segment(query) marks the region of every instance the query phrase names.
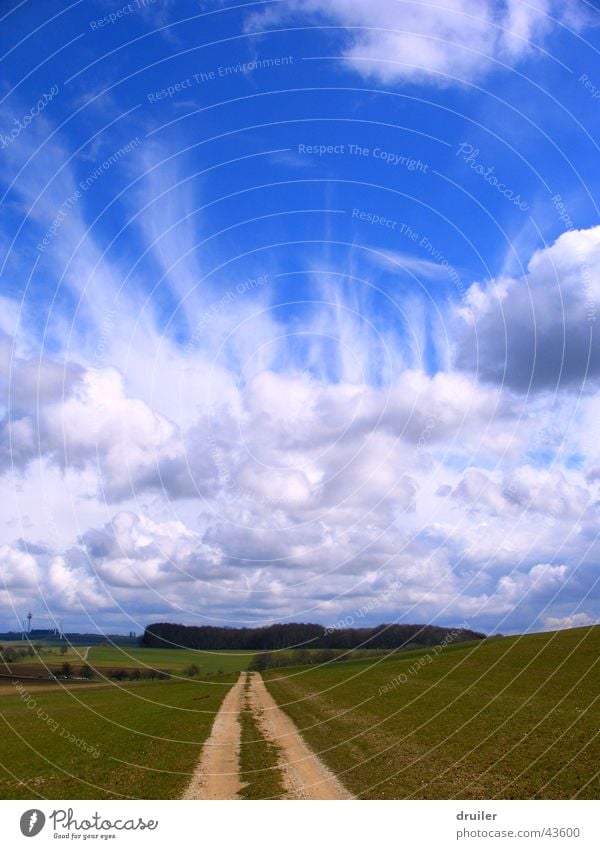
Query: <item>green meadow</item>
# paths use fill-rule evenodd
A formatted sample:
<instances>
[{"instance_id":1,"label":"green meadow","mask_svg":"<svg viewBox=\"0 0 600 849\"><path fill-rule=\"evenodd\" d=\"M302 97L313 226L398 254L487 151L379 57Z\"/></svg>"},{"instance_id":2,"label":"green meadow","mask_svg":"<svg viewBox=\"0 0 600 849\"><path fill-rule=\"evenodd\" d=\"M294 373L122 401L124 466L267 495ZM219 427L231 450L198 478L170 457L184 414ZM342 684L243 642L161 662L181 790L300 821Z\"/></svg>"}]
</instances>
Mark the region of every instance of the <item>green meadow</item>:
<instances>
[{"instance_id":1,"label":"green meadow","mask_svg":"<svg viewBox=\"0 0 600 849\"><path fill-rule=\"evenodd\" d=\"M97 646L90 649L87 662L96 669L124 667L152 670L169 670L175 674L180 674L188 667L194 664L200 668L200 673L222 673L239 672L245 670L254 656L254 652L203 651L188 649L121 648L117 646Z\"/></svg>"},{"instance_id":2,"label":"green meadow","mask_svg":"<svg viewBox=\"0 0 600 849\"><path fill-rule=\"evenodd\" d=\"M29 656L14 663L0 663L0 672L7 674L14 673L26 675L44 674L51 670L55 671L65 662L71 664L75 675L85 662L98 671L100 678L108 669L137 669L148 672L170 671L175 676L182 676L190 666L195 665L199 670L199 676L243 671L247 668L254 656L254 652L200 651L189 649L158 649L115 645L81 646L67 646L63 644L37 643L40 648L34 656ZM9 645L21 648L26 644L12 643Z\"/></svg>"},{"instance_id":3,"label":"green meadow","mask_svg":"<svg viewBox=\"0 0 600 849\"><path fill-rule=\"evenodd\" d=\"M214 676L210 682L192 680L130 683L123 685L78 684L67 687L57 684L34 684L26 681L3 684L0 696L1 755L0 760L0 798L12 799L47 798L100 799L117 798L178 798L186 786L225 694L238 675L234 673Z\"/></svg>"},{"instance_id":4,"label":"green meadow","mask_svg":"<svg viewBox=\"0 0 600 849\"><path fill-rule=\"evenodd\" d=\"M377 799L598 798L600 751L600 626L565 631L501 638L329 663L268 669L262 672L270 692L295 722L305 739L356 797ZM0 688L0 798L179 798L187 784L226 692L255 656L252 652L205 652L99 646L89 650L88 661L99 673L92 682L1 679ZM251 715L242 712L242 775L249 784L242 795L247 798L280 796L277 752L266 742ZM170 670L175 678L121 683L102 678L102 669ZM185 678L185 670L194 663L200 669L195 678ZM32 665L44 662L44 652Z\"/></svg>"},{"instance_id":5,"label":"green meadow","mask_svg":"<svg viewBox=\"0 0 600 849\"><path fill-rule=\"evenodd\" d=\"M598 772L600 761L600 626L459 644L444 649L407 652L390 659L271 670L263 673L267 686L282 708L291 716L309 744L357 797L378 799L493 798L598 798L600 791Z\"/></svg>"},{"instance_id":6,"label":"green meadow","mask_svg":"<svg viewBox=\"0 0 600 849\"><path fill-rule=\"evenodd\" d=\"M2 666L0 682L0 725L2 732L0 751L0 798L178 798L188 782L217 711L229 687L252 660L253 652L201 652L184 649L150 649L109 645L68 647L63 655L60 645L42 644L35 656ZM138 669L144 672L170 671L172 680L118 683L107 679L106 672L121 669ZM96 672L90 684L80 680L50 682L47 673L68 661L76 677L85 660ZM199 668L192 680L185 676L191 666ZM40 680L24 677L38 675Z\"/></svg>"}]
</instances>

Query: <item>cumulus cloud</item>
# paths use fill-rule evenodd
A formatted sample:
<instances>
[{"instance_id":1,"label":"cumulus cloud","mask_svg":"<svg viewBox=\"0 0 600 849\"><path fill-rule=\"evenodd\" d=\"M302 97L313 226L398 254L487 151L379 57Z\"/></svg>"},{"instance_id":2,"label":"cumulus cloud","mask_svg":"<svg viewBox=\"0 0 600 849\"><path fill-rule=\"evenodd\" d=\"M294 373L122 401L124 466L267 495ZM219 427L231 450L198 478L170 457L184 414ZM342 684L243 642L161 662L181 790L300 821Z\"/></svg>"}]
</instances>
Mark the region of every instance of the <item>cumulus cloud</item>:
<instances>
[{"instance_id":1,"label":"cumulus cloud","mask_svg":"<svg viewBox=\"0 0 600 849\"><path fill-rule=\"evenodd\" d=\"M598 231L571 232L532 258L526 278L473 285L464 304L448 307L448 319L456 323L459 368L433 373L407 365L392 347L395 368L373 375L360 357L373 358L372 345L352 322L345 324L342 303L331 329L346 340L358 337L353 368L298 370L298 351L287 347L276 324L256 325L240 345L267 347L272 333L279 339L276 352L238 376L233 360L210 363L203 351L181 351L174 342L160 358L161 412L155 407L145 356L131 359L126 381L116 367L91 367L85 356L37 357L6 342L2 371L5 413L0 434L3 465L8 477L19 471L29 508L44 516L44 485L59 515L60 532L51 535L37 523L31 536L47 547L17 546L6 528L2 560L7 592L22 605L43 584L53 609L133 610L234 622L291 617L330 619L392 584L397 589L378 610L382 617L421 620L460 615L482 623L535 614L568 586L574 566L597 535L596 479L600 456L591 434L599 406L589 394L574 417L568 393L558 393L550 416L543 419L544 393L527 398L520 392L522 363L498 350L497 321L521 322L524 309L521 289L530 293L543 316L544 345L555 346L558 315L579 319L581 267L595 268ZM82 527L65 534L67 503L54 495L61 474L74 495ZM468 355L468 333L480 328L480 376ZM565 369L572 377L580 365L568 348ZM314 316L312 327L326 327L330 311ZM180 409L173 403L180 378L185 388ZM589 590L589 574L580 574L577 592ZM505 386L499 378L503 356L508 363ZM536 373L536 388L545 389L548 380ZM119 501L119 511L101 509ZM560 546L561 566L552 562Z\"/></svg>"},{"instance_id":2,"label":"cumulus cloud","mask_svg":"<svg viewBox=\"0 0 600 849\"><path fill-rule=\"evenodd\" d=\"M587 626L596 624L598 620L584 612L580 612L564 616L549 616L544 619L544 625L549 630L557 630Z\"/></svg>"},{"instance_id":3,"label":"cumulus cloud","mask_svg":"<svg viewBox=\"0 0 600 849\"><path fill-rule=\"evenodd\" d=\"M559 516L564 520L580 518L591 503L592 499L587 487L569 483L563 472L556 470L540 469L525 465L512 473L494 477L482 470L474 468L467 469L451 495L474 507L496 515L503 514L521 515L525 511L535 512L550 516Z\"/></svg>"},{"instance_id":4,"label":"cumulus cloud","mask_svg":"<svg viewBox=\"0 0 600 849\"><path fill-rule=\"evenodd\" d=\"M115 369L84 369L73 365L61 366L49 360L31 360L16 364L10 377L15 389L10 396L10 405L0 426L1 445L0 460L3 468L18 471L40 457L46 457L62 468L82 468L89 464L96 465L100 481L100 491L109 499L123 498L160 481L161 464L165 464L165 475L169 475L169 463L182 453L177 428L164 417L156 413L144 402L127 396L121 375Z\"/></svg>"},{"instance_id":5,"label":"cumulus cloud","mask_svg":"<svg viewBox=\"0 0 600 849\"><path fill-rule=\"evenodd\" d=\"M98 475L100 497L128 502L108 523L88 525L70 547L38 556L29 550L56 606L79 609L83 602L107 611L120 605L146 611L174 609L179 617L198 615L239 622L300 615L316 619L341 613L351 604L365 603L378 587L393 582L398 589L380 613L428 620L446 611L469 617L512 615L520 592L541 601L566 574L526 564L553 544L549 541L531 553L531 515L542 514L557 523L557 533L583 515L585 528L592 528L595 518L584 474L538 469L523 463L515 469L491 471L471 465L459 474L446 464L446 454L463 464L482 453L501 462L506 452L506 435L519 419L520 407L499 388L482 386L464 374L405 370L388 386L324 381L305 374L264 371L225 394L220 405L203 410L189 428L180 428L140 400L129 398L117 370L72 367L66 390L63 380L37 405L34 380L5 424L8 454L26 466L40 455L67 474L82 468ZM166 515L156 519L138 506L152 491L164 494ZM6 567L22 577L18 550ZM490 561L510 574L485 577ZM521 451L525 450L529 425L521 422ZM470 566L462 575L456 563L467 556Z\"/></svg>"},{"instance_id":6,"label":"cumulus cloud","mask_svg":"<svg viewBox=\"0 0 600 849\"><path fill-rule=\"evenodd\" d=\"M498 584L498 591L502 604L518 604L523 602L528 594L533 595L546 596L550 593L558 590L564 584L569 572L567 565L537 564L527 572L517 573L502 577Z\"/></svg>"},{"instance_id":7,"label":"cumulus cloud","mask_svg":"<svg viewBox=\"0 0 600 849\"><path fill-rule=\"evenodd\" d=\"M559 388L581 389L594 387L600 375L600 336L594 329L600 298L600 225L586 230L569 231L561 235L554 244L535 253L529 263L526 276L519 279L500 279L469 287L465 305L458 310L465 327L458 342L456 365L477 373L482 380L505 385L520 392Z\"/></svg>"},{"instance_id":8,"label":"cumulus cloud","mask_svg":"<svg viewBox=\"0 0 600 849\"><path fill-rule=\"evenodd\" d=\"M158 587L174 584L180 581L191 581L201 577L212 578L219 574L220 557L218 553L202 543L201 537L187 528L181 521L155 522L148 517L127 511L123 511L115 515L111 521L101 529L89 529L80 540L94 565L96 574L109 585L129 587Z\"/></svg>"},{"instance_id":9,"label":"cumulus cloud","mask_svg":"<svg viewBox=\"0 0 600 849\"><path fill-rule=\"evenodd\" d=\"M0 577L3 587L17 590L34 588L38 586L41 575L36 559L29 553L8 545L1 545L0 550Z\"/></svg>"},{"instance_id":10,"label":"cumulus cloud","mask_svg":"<svg viewBox=\"0 0 600 849\"><path fill-rule=\"evenodd\" d=\"M35 607L38 614L43 610L56 623L56 618L66 611L71 613L88 611L94 615L113 608L114 604L81 555L81 551L75 550L69 553L60 554L32 545L23 544L19 546L0 545L0 604L16 612L18 621L27 608Z\"/></svg>"},{"instance_id":11,"label":"cumulus cloud","mask_svg":"<svg viewBox=\"0 0 600 849\"><path fill-rule=\"evenodd\" d=\"M600 356L592 318L600 295L600 227L567 233L533 256L523 277L477 281L460 304L436 296L437 322L411 291L395 315L384 293L364 295L365 287L326 282L327 264L315 249L306 265L321 269L310 277L312 302L270 308L290 284L238 288L256 260L267 277L278 259L242 255L234 271L212 247L198 210L206 184L179 171L181 159L149 139L110 176L111 182L139 175L134 190L118 198L130 211L126 249L105 246L107 232L89 230L86 215L90 195L74 198L78 169L98 156L98 145L115 143L116 125L72 166L72 143L62 145L47 113L6 150L6 184L29 162L11 191L13 202L27 212L27 238L38 244L40 285L55 281L60 292L49 316L24 316L18 303L0 296L0 488L6 519L0 526L0 606L23 608L36 599L53 611L137 612L237 622L287 617L329 619L389 594L372 612L379 619L452 620L458 615L493 624L521 609L524 623L572 586L582 598L594 581L600 459L596 435L600 404L589 392L574 409L569 392L598 383ZM323 24L347 66L375 83L471 81L535 55L559 25L585 26L582 4L543 0L441 0L427 4L406 0L287 0L256 6L247 19L248 31L298 15ZM398 267L423 280L442 280L441 264L390 250L373 253L378 273ZM546 624L581 623L594 615L593 596L585 614L551 610ZM22 285L21 250L11 250L5 281ZM133 268L117 258L138 251ZM441 350L447 330L455 351ZM146 278L160 295L149 302ZM550 410L547 390L559 388Z\"/></svg>"},{"instance_id":12,"label":"cumulus cloud","mask_svg":"<svg viewBox=\"0 0 600 849\"><path fill-rule=\"evenodd\" d=\"M57 555L51 558L49 565L46 570L48 584L42 587L43 599L49 607L59 611L64 610L88 610L95 615L95 613L114 606L111 600L94 574L90 571L74 551L71 556L65 555Z\"/></svg>"},{"instance_id":13,"label":"cumulus cloud","mask_svg":"<svg viewBox=\"0 0 600 849\"><path fill-rule=\"evenodd\" d=\"M434 3L373 1L366 4L360 0L331 0L327 4L314 0L285 0L250 18L249 29L298 15L314 14L320 20L346 28L344 54L347 63L360 74L387 83L408 79L433 81L441 85L477 79L496 66L503 64L507 67L539 48L558 20L576 27L585 24L584 5L578 2L566 5L555 0L536 0L526 3L516 0L438 0Z\"/></svg>"}]
</instances>

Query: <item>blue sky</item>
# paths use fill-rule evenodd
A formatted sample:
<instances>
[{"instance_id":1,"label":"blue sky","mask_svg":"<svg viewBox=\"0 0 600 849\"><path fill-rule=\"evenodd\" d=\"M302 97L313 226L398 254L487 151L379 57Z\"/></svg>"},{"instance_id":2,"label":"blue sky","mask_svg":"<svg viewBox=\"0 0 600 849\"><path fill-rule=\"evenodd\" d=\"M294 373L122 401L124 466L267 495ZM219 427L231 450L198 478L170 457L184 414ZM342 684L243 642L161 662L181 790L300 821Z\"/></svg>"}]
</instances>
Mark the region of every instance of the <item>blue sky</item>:
<instances>
[{"instance_id":1,"label":"blue sky","mask_svg":"<svg viewBox=\"0 0 600 849\"><path fill-rule=\"evenodd\" d=\"M214 2L48 3L5 3L0 29L3 83L0 92L0 375L2 382L0 624L12 628L30 607L39 626L60 619L79 629L139 630L155 619L236 624L285 620L430 621L507 632L587 624L598 620L598 338L600 227L597 203L600 81L598 12L592 3L508 0L371 1L280 0L242 4Z\"/></svg>"}]
</instances>

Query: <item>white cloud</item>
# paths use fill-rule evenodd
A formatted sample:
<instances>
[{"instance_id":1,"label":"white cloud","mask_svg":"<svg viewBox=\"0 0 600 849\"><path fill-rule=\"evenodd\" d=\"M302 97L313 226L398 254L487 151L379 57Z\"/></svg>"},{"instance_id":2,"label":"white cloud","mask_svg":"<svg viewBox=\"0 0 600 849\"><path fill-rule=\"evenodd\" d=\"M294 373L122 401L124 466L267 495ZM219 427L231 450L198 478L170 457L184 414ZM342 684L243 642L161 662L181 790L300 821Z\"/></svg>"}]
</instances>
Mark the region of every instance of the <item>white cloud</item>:
<instances>
[{"instance_id":1,"label":"white cloud","mask_svg":"<svg viewBox=\"0 0 600 849\"><path fill-rule=\"evenodd\" d=\"M17 303L0 297L0 392L6 415L0 428L1 490L4 514L0 543L1 605L47 602L51 610L154 613L239 620L274 617L329 618L397 586L376 616L420 620L460 616L503 618L517 609L526 623L577 579L577 592L588 592L598 525L597 486L600 464L597 430L600 402L588 394L575 409L568 392L559 392L551 408L545 389L571 389L600 375L598 338L588 348L589 305L600 301L600 227L565 234L532 257L525 276L475 283L460 308L440 306L439 338L449 329L457 358L444 372L426 373L429 314L416 297L402 300L403 319L389 316L358 287L327 283L322 257L314 255L314 300L287 322L268 307L282 291L270 284L238 296L234 271L213 261L208 243L197 249L198 181L183 190L174 159L147 141L136 158L138 168L152 167L127 199L133 216L131 236L149 249L134 273L145 271L179 306L170 338L151 308L125 296L139 283L107 259L86 226L85 197L72 205L39 265L57 283L68 308L50 323L43 345L38 334L46 316L23 316ZM574 4L443 0L436 3L349 0L291 0L269 6L253 20L307 12L339 25L347 64L375 81L478 79L498 61L510 64L536 52L527 40L543 44L552 27L546 11L565 21ZM78 183L57 135L43 146L13 190L42 234ZM7 151L6 175L17 172L51 128L41 122ZM441 265L395 252L374 259L433 281L445 275ZM563 616L558 604L545 622L580 623L594 614L591 600L588 613ZM64 317L78 304L75 326ZM524 396L531 376L536 397Z\"/></svg>"},{"instance_id":2,"label":"white cloud","mask_svg":"<svg viewBox=\"0 0 600 849\"><path fill-rule=\"evenodd\" d=\"M177 428L163 416L154 412L142 401L127 397L122 378L114 369L84 369L73 366L61 366L48 360L31 360L16 365L11 374L11 406L0 428L2 436L2 465L17 472L38 458L47 457L61 468L82 468L95 464L99 478L99 493L110 499L124 498L147 486L157 486L160 481L161 467L181 456L182 450Z\"/></svg>"},{"instance_id":3,"label":"white cloud","mask_svg":"<svg viewBox=\"0 0 600 849\"><path fill-rule=\"evenodd\" d=\"M544 625L549 630L557 630L581 627L597 624L598 619L591 616L584 612L580 612L569 615L560 617L551 616L544 618Z\"/></svg>"},{"instance_id":4,"label":"white cloud","mask_svg":"<svg viewBox=\"0 0 600 849\"><path fill-rule=\"evenodd\" d=\"M448 280L448 272L446 267L441 263L417 257L408 253L386 250L378 250L369 254L368 258L375 264L399 274L405 274L428 280L444 281Z\"/></svg>"},{"instance_id":5,"label":"white cloud","mask_svg":"<svg viewBox=\"0 0 600 849\"><path fill-rule=\"evenodd\" d=\"M508 69L515 62L529 54L533 55L555 25L553 18L566 21L572 26L584 25L585 17L576 13L581 4L577 1L566 5L555 0L534 0L525 4L520 0L438 0L432 3L349 0L330 0L326 5L317 0L283 0L266 11L252 16L247 27L251 31L293 16L311 14L328 23L332 22L348 30L342 33L345 43L343 54L348 64L360 74L387 83L405 79L432 81L441 85L474 80L502 64Z\"/></svg>"},{"instance_id":6,"label":"white cloud","mask_svg":"<svg viewBox=\"0 0 600 849\"><path fill-rule=\"evenodd\" d=\"M502 605L524 603L528 594L532 595L545 596L552 592L556 592L564 583L568 575L568 567L564 565L554 566L550 564L537 564L526 573L513 573L500 579L498 583L498 591Z\"/></svg>"},{"instance_id":7,"label":"white cloud","mask_svg":"<svg viewBox=\"0 0 600 849\"><path fill-rule=\"evenodd\" d=\"M591 388L600 376L600 338L594 331L600 303L600 225L586 230L570 231L561 235L554 244L535 253L530 261L526 275L520 279L502 279L470 286L465 305L457 310L465 324L457 349L456 365L476 372L481 379L503 384L520 391L570 387L574 389Z\"/></svg>"},{"instance_id":8,"label":"white cloud","mask_svg":"<svg viewBox=\"0 0 600 849\"><path fill-rule=\"evenodd\" d=\"M41 574L35 558L25 551L3 544L0 548L0 582L3 587L18 590L34 588L38 586Z\"/></svg>"},{"instance_id":9,"label":"white cloud","mask_svg":"<svg viewBox=\"0 0 600 849\"><path fill-rule=\"evenodd\" d=\"M418 370L404 370L392 385L379 387L353 383L334 383L297 373L259 372L244 385L228 389L220 406L201 408L191 428L180 429L141 400L128 398L121 376L113 369L72 368L67 392L50 380L44 402L37 406L35 380L23 382L19 416L10 423L14 457L29 465L23 481L27 493L41 453L67 476L83 521L79 544L63 536L64 552L56 552L58 540L50 540L54 553L41 564L53 608L77 610L89 603L103 610L174 611L175 617L188 617L192 609L229 621L258 621L261 616L324 619L321 610L342 612L353 598L366 600L382 580L400 582L394 609L418 621L452 610L452 615L498 617L513 615L519 591L540 604L564 573L528 566L535 555L551 556L554 542L577 518L588 532L596 520L583 473L534 469L522 461L515 470L502 467L507 435L518 422L523 410L499 389L483 387L464 375L443 372L431 377ZM536 552L530 551L536 513L551 517L556 530ZM98 497L125 499L125 507L106 524L93 519ZM468 457L496 456L497 471L467 467L463 474L446 465L446 454L468 466ZM140 507L163 487L163 518L153 518ZM521 454L536 423L525 419L519 423ZM450 482L451 500L434 493L444 479ZM468 557L470 586L455 564ZM49 498L57 485L49 468L46 478ZM94 473L101 488L95 499L93 486ZM56 497L56 507L63 515L66 506Z\"/></svg>"},{"instance_id":10,"label":"white cloud","mask_svg":"<svg viewBox=\"0 0 600 849\"><path fill-rule=\"evenodd\" d=\"M212 363L205 340L191 353L166 338L160 349L158 331L149 327L143 346L128 363L127 383L113 366L91 367L87 356L38 357L24 349L3 372L5 391L11 378L11 406L2 428L4 466L13 486L3 480L7 516L5 571L15 577L10 598L26 605L35 587L24 585L35 569L53 610L100 609L107 617L121 606L144 617L155 612L189 620L197 615L237 622L286 617L322 620L373 594L382 583L399 582L394 600L380 615L426 620L459 616L495 623L508 616L528 621L569 586L569 576L597 532L594 469L600 467L600 452L592 436L599 402L587 395L575 414L568 392L557 396L550 417L543 393L527 399L492 381L483 383L467 370L430 373L406 366L401 354L390 344L393 367L387 371L368 366L381 352L352 316L370 308L328 293L330 307L312 309L309 326L353 346L354 363L339 361L331 374L324 368L299 371L300 355L275 322L263 322L243 332L238 351L274 348L240 376L234 356ZM572 233L532 259L526 281L505 280L499 293L506 313L518 321L520 305L511 306L519 286L530 284L551 328L556 295L548 283L549 269L559 268L563 288L576 301L579 254L595 261L597 232ZM472 288L459 324L492 321L495 283ZM43 542L48 550L24 564L16 536ZM105 355L112 360L125 331L119 325ZM481 347L489 370L493 365L493 338ZM149 355L158 362L156 403ZM309 355L318 365L324 350L315 344ZM579 589L587 592L590 577L581 573ZM562 566L551 565L560 546ZM109 502L120 501L116 516Z\"/></svg>"},{"instance_id":11,"label":"white cloud","mask_svg":"<svg viewBox=\"0 0 600 849\"><path fill-rule=\"evenodd\" d=\"M47 572L48 584L42 587L43 599L48 606L56 611L67 610L87 610L93 615L102 610L112 606L111 601L95 577L83 564L78 564L64 555L57 555L51 559Z\"/></svg>"},{"instance_id":12,"label":"white cloud","mask_svg":"<svg viewBox=\"0 0 600 849\"><path fill-rule=\"evenodd\" d=\"M549 516L560 517L565 520L581 518L592 500L589 490L584 486L569 484L563 472L557 470L539 469L524 465L513 473L502 478L495 474L496 480L484 471L474 468L466 469L452 496L473 506L495 515L521 515L525 511L540 513Z\"/></svg>"},{"instance_id":13,"label":"white cloud","mask_svg":"<svg viewBox=\"0 0 600 849\"><path fill-rule=\"evenodd\" d=\"M192 581L201 577L210 578L220 574L220 557L218 552L203 544L200 535L191 531L180 521L156 522L146 516L124 511L115 515L110 523L99 529L90 529L83 535L82 542L86 552L94 564L96 575L110 586L141 587L157 588L176 584L181 581Z\"/></svg>"}]
</instances>

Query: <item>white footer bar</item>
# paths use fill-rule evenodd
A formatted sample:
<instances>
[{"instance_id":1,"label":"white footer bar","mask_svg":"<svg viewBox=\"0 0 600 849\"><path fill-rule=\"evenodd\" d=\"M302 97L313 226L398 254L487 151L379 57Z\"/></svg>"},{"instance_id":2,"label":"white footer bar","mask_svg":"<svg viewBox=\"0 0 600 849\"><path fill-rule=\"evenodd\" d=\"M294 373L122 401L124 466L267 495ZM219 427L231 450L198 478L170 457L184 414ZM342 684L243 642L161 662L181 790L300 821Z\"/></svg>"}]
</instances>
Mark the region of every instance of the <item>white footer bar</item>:
<instances>
[{"instance_id":1,"label":"white footer bar","mask_svg":"<svg viewBox=\"0 0 600 849\"><path fill-rule=\"evenodd\" d=\"M46 801L32 800L28 802L0 801L1 846L10 849L26 845L40 847L71 844L128 847L208 847L216 849L320 849L325 846L346 849L363 849L380 845L402 849L412 845L429 849L498 847L572 847L576 849L598 849L600 845L600 801L345 801L339 802L287 801Z\"/></svg>"}]
</instances>

